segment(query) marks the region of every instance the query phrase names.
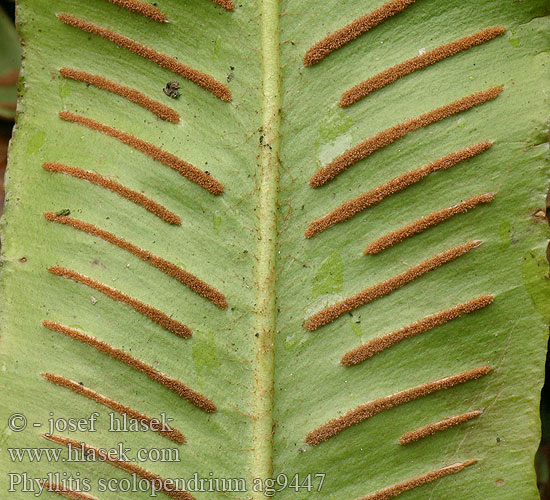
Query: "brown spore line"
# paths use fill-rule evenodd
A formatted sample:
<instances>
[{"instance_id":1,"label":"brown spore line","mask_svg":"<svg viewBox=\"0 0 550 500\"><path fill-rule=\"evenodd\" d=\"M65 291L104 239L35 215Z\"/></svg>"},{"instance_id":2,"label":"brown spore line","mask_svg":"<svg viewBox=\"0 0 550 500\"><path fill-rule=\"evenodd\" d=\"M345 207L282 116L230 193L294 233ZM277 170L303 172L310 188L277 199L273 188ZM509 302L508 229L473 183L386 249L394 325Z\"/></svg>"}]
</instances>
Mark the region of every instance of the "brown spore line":
<instances>
[{"instance_id":1,"label":"brown spore line","mask_svg":"<svg viewBox=\"0 0 550 500\"><path fill-rule=\"evenodd\" d=\"M166 22L168 21L167 17L161 10L154 6L148 3L138 0L107 0L111 3L119 6L133 12L140 14L144 16L152 19L158 22Z\"/></svg>"},{"instance_id":2,"label":"brown spore line","mask_svg":"<svg viewBox=\"0 0 550 500\"><path fill-rule=\"evenodd\" d=\"M384 4L380 7L365 15L358 18L351 23L340 29L334 32L315 44L306 52L303 62L305 66L311 66L317 63L334 51L340 48L381 23L387 19L399 13L412 4L416 0L393 0Z\"/></svg>"},{"instance_id":3,"label":"brown spore line","mask_svg":"<svg viewBox=\"0 0 550 500\"><path fill-rule=\"evenodd\" d=\"M483 194L475 195L455 205L432 213L405 226L389 233L381 237L367 246L363 253L374 255L379 253L387 248L396 244L408 238L420 233L445 221L458 214L464 213L476 207L481 204L488 203L494 200L494 193L485 193Z\"/></svg>"},{"instance_id":4,"label":"brown spore line","mask_svg":"<svg viewBox=\"0 0 550 500\"><path fill-rule=\"evenodd\" d=\"M233 4L232 0L213 0L215 3L219 5L225 9L229 11L233 11L235 8L234 4Z\"/></svg>"},{"instance_id":5,"label":"brown spore line","mask_svg":"<svg viewBox=\"0 0 550 500\"><path fill-rule=\"evenodd\" d=\"M44 490L49 492L58 494L60 496L74 500L100 500L96 497L82 492L70 490L55 482L43 481Z\"/></svg>"},{"instance_id":6,"label":"brown spore line","mask_svg":"<svg viewBox=\"0 0 550 500\"><path fill-rule=\"evenodd\" d=\"M80 179L85 180L95 185L105 188L134 203L141 206L161 219L171 224L177 225L181 225L181 218L158 203L152 200L141 193L132 190L102 175L76 167L69 166L53 162L47 162L42 165L45 170L56 173L62 173Z\"/></svg>"},{"instance_id":7,"label":"brown spore line","mask_svg":"<svg viewBox=\"0 0 550 500\"><path fill-rule=\"evenodd\" d=\"M180 337L189 338L192 336L191 330L185 325L171 318L171 317L155 308L129 296L120 291L101 283L73 270L57 266L52 266L48 268L49 272L57 276L72 280L78 283L83 284L104 294L114 300L129 306L139 313L148 318L162 327Z\"/></svg>"},{"instance_id":8,"label":"brown spore line","mask_svg":"<svg viewBox=\"0 0 550 500\"><path fill-rule=\"evenodd\" d=\"M419 182L433 172L448 169L457 164L467 160L489 149L493 144L488 141L484 141L447 155L419 168L409 171L346 202L334 209L326 215L311 222L305 232L306 238L310 238L336 224L348 220L358 213L381 202L386 198L401 191L410 186Z\"/></svg>"},{"instance_id":9,"label":"brown spore line","mask_svg":"<svg viewBox=\"0 0 550 500\"><path fill-rule=\"evenodd\" d=\"M493 302L494 297L490 295L483 295L426 317L388 334L375 338L370 341L355 348L348 352L342 357L341 362L342 366L354 366L391 347L402 341L438 327L460 317L464 314L468 314L488 306Z\"/></svg>"},{"instance_id":10,"label":"brown spore line","mask_svg":"<svg viewBox=\"0 0 550 500\"><path fill-rule=\"evenodd\" d=\"M367 96L373 92L382 88L409 74L476 46L483 44L504 33L506 28L499 26L489 28L438 47L433 50L393 66L370 78L356 85L342 94L339 104L340 107L346 107L353 104Z\"/></svg>"},{"instance_id":11,"label":"brown spore line","mask_svg":"<svg viewBox=\"0 0 550 500\"><path fill-rule=\"evenodd\" d=\"M87 456L83 460L94 460L107 463L129 474L137 476L147 481L161 491L167 496L176 500L196 500L189 492L176 489L173 481L167 480L156 474L140 467L131 462L121 460L113 455L113 453L108 453L103 449L95 447L86 443L61 436L49 434L43 434L43 437L48 440L64 446L70 447L74 450L80 450Z\"/></svg>"},{"instance_id":12,"label":"brown spore line","mask_svg":"<svg viewBox=\"0 0 550 500\"><path fill-rule=\"evenodd\" d=\"M65 78L80 81L120 96L148 110L163 120L176 124L180 122L180 117L178 113L167 106L150 98L138 91L98 75L94 75L90 73L69 68L60 68L60 74Z\"/></svg>"},{"instance_id":13,"label":"brown spore line","mask_svg":"<svg viewBox=\"0 0 550 500\"><path fill-rule=\"evenodd\" d=\"M73 339L88 345L100 352L116 360L137 371L142 373L152 380L160 384L185 399L198 408L206 412L211 413L217 410L216 406L210 399L194 390L182 382L166 375L158 371L157 369L134 357L130 354L114 347L92 336L87 335L79 331L56 322L46 320L42 323L44 327L67 336Z\"/></svg>"},{"instance_id":14,"label":"brown spore line","mask_svg":"<svg viewBox=\"0 0 550 500\"><path fill-rule=\"evenodd\" d=\"M317 171L310 179L310 185L315 188L322 186L353 165L410 133L421 128L431 125L451 116L471 109L497 97L502 91L503 87L495 87L475 93L416 117L407 120L385 130L351 148Z\"/></svg>"},{"instance_id":15,"label":"brown spore line","mask_svg":"<svg viewBox=\"0 0 550 500\"><path fill-rule=\"evenodd\" d=\"M387 500L395 497L405 492L429 483L446 476L460 472L467 467L477 463L477 459L473 459L463 462L457 463L423 474L393 485L377 491L371 494L361 497L355 500Z\"/></svg>"},{"instance_id":16,"label":"brown spore line","mask_svg":"<svg viewBox=\"0 0 550 500\"><path fill-rule=\"evenodd\" d=\"M176 443L181 444L186 442L184 435L178 430L164 423L161 423L159 419L152 418L134 409L105 396L74 381L64 377L50 373L42 373L41 376L48 381L58 386L66 388L97 403L109 408L118 413L126 416L147 426L154 431Z\"/></svg>"},{"instance_id":17,"label":"brown spore line","mask_svg":"<svg viewBox=\"0 0 550 500\"><path fill-rule=\"evenodd\" d=\"M473 411L450 417L442 420L419 428L404 434L400 437L399 442L402 446L419 440L450 428L473 419L482 414L482 410L475 410Z\"/></svg>"},{"instance_id":18,"label":"brown spore line","mask_svg":"<svg viewBox=\"0 0 550 500\"><path fill-rule=\"evenodd\" d=\"M150 61L192 82L210 92L217 97L224 101L231 101L232 97L231 93L227 86L217 81L211 76L190 67L172 58L123 35L106 28L97 25L80 18L65 13L61 13L56 15L61 22L86 32L97 35Z\"/></svg>"},{"instance_id":19,"label":"brown spore line","mask_svg":"<svg viewBox=\"0 0 550 500\"><path fill-rule=\"evenodd\" d=\"M327 440L352 426L356 425L378 414L414 400L444 389L448 389L457 385L476 379L480 378L488 374L492 368L488 366L484 366L463 372L458 374L433 381L387 396L367 402L349 411L344 414L329 421L308 434L305 441L311 446L315 446Z\"/></svg>"},{"instance_id":20,"label":"brown spore line","mask_svg":"<svg viewBox=\"0 0 550 500\"><path fill-rule=\"evenodd\" d=\"M102 239L122 249L127 251L155 267L167 275L177 280L199 295L205 298L222 309L227 309L227 303L224 295L216 289L202 280L178 266L139 247L113 234L98 227L80 220L66 216L61 216L51 212L45 212L44 217L49 221L70 226L76 229Z\"/></svg>"},{"instance_id":21,"label":"brown spore line","mask_svg":"<svg viewBox=\"0 0 550 500\"><path fill-rule=\"evenodd\" d=\"M362 291L339 302L323 309L309 318L305 323L305 328L309 331L313 331L333 321L343 315L359 307L391 293L420 277L428 272L454 260L467 253L473 249L481 245L481 241L470 241L433 256L395 276L379 283L366 288Z\"/></svg>"},{"instance_id":22,"label":"brown spore line","mask_svg":"<svg viewBox=\"0 0 550 500\"><path fill-rule=\"evenodd\" d=\"M60 112L59 117L63 120L82 125L88 128L102 133L116 139L125 144L145 154L151 158L171 168L179 173L183 176L215 195L223 194L224 186L210 175L189 163L165 151L158 147L132 135L101 123L92 119L68 112Z\"/></svg>"}]
</instances>

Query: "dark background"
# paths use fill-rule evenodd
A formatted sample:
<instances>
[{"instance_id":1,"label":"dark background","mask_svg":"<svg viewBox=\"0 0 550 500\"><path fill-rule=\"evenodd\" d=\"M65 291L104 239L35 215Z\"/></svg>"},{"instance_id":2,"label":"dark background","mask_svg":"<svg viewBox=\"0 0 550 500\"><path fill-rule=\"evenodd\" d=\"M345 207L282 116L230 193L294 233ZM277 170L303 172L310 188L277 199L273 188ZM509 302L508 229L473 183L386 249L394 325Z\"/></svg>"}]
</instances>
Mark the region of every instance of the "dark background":
<instances>
[{"instance_id":1,"label":"dark background","mask_svg":"<svg viewBox=\"0 0 550 500\"><path fill-rule=\"evenodd\" d=\"M550 358L547 358L546 367L546 375L545 384L542 390L541 397L541 405L540 409L542 425L542 437L540 445L535 461L535 465L537 470L539 490L540 491L542 500L550 500ZM1 213L4 197L4 184L3 180L7 157L8 144L13 126L12 122L0 119L0 213ZM0 0L0 8L3 8L14 20L15 12L15 2L12 0ZM550 211L547 207L547 217L550 223Z\"/></svg>"}]
</instances>

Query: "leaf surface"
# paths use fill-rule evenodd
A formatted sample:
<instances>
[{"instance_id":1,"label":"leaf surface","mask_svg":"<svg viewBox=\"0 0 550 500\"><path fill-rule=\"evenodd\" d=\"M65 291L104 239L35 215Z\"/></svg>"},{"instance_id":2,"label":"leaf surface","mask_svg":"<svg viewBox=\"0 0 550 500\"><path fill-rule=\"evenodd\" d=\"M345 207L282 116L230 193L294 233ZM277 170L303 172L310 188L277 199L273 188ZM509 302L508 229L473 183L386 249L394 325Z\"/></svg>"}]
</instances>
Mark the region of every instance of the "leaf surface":
<instances>
[{"instance_id":1,"label":"leaf surface","mask_svg":"<svg viewBox=\"0 0 550 500\"><path fill-rule=\"evenodd\" d=\"M154 2L169 22L159 22L103 0L19 0L19 31L25 46L22 94L8 171L2 246L2 394L2 468L11 473L61 482L47 473L61 472L88 479L94 495L102 499L148 498L148 492L102 491L102 479L131 477L110 463L17 462L7 449L67 447L42 439L51 418L86 418L99 411L95 431L54 429L56 435L108 449L123 443L132 459L142 450L177 449L162 461L154 452L135 464L164 478L243 478L249 491L230 491L227 484L212 492L188 490L198 499L263 498L253 480L275 477L280 498L351 500L458 463L469 467L403 493L402 499L537 498L533 464L539 433L538 407L550 317L544 201L548 184L548 7L546 1L418 1L308 68L302 57L315 42L381 5L378 1L359 2L276 0L236 3L232 12L209 0ZM502 92L485 102L408 133L353 164L319 188L310 187L310 178L340 155L384 130L476 93L502 86ZM347 201L410 171L485 140L493 143L481 153L436 172L307 239L307 226ZM395 81L346 108L337 106L343 92L389 67L495 25L506 28L505 33ZM489 374L408 401L366 418L319 443L305 438L317 429L365 403L482 367L491 367ZM187 441L179 445L154 432L109 432L110 419L121 415L79 391L51 383L42 373L54 374L153 418L165 413ZM397 343L352 367L339 363L344 354L377 338L480 296L493 296L491 303ZM364 255L366 246L389 232L485 192L495 197L373 255ZM405 446L397 440L408 431L479 409L480 416ZM140 57L112 35L102 37L59 13L111 30L172 59ZM310 321L321 311L369 288L369 300L314 329ZM434 256L474 241L469 251L428 272L411 274L410 269ZM181 382L213 403L218 411L174 392L152 369ZM85 72L138 92L101 87L61 75L62 68ZM185 79L180 63L206 74L232 94L230 103L218 98L204 78ZM177 123L161 119L144 106L141 94L178 113ZM5 424L14 412L26 416L28 428L16 433ZM181 225L167 221L143 196L181 219ZM191 288L181 269L201 280L202 296ZM296 473L300 482L312 474L312 489L290 487ZM368 288L400 275L394 287ZM212 298L212 287L226 298L227 308ZM224 194L214 194L203 186L223 184ZM327 474L320 493L316 474ZM10 476L4 475L2 489L9 490ZM168 96L176 81L179 98Z\"/></svg>"}]
</instances>

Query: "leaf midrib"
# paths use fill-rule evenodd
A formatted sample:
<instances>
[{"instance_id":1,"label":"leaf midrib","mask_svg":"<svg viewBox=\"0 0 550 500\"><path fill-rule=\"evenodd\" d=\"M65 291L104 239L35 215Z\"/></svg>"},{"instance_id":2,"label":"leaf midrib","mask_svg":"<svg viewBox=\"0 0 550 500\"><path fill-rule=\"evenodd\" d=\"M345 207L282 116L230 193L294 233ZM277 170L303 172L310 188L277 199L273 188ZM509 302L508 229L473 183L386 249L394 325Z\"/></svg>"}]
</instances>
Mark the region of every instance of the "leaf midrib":
<instances>
[{"instance_id":1,"label":"leaf midrib","mask_svg":"<svg viewBox=\"0 0 550 500\"><path fill-rule=\"evenodd\" d=\"M255 365L254 373L255 381L253 400L254 408L253 419L253 450L251 478L269 478L272 474L273 395L274 359L273 351L276 317L275 273L277 238L277 209L279 180L278 157L280 142L280 113L281 105L280 82L279 41L279 0L263 0L261 15L261 33L263 61L262 104L262 131L263 139L260 145L259 165L258 222L256 276L256 299L254 331ZM257 499L264 498L263 493L254 492L252 498Z\"/></svg>"}]
</instances>

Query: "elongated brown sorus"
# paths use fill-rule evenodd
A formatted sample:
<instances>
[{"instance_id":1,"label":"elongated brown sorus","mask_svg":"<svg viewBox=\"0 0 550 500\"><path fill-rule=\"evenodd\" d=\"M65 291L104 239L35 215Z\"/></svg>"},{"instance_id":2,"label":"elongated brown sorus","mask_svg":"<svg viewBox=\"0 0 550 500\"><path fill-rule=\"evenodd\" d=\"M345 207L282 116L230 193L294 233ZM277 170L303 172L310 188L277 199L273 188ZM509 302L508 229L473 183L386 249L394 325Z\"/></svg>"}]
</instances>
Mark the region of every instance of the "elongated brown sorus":
<instances>
[{"instance_id":1,"label":"elongated brown sorus","mask_svg":"<svg viewBox=\"0 0 550 500\"><path fill-rule=\"evenodd\" d=\"M207 190L212 194L219 195L223 193L224 189L223 185L210 175L187 162L167 152L156 146L134 136L96 121L70 112L60 112L59 117L63 120L70 122L79 124L107 135L120 141L125 144L138 150L155 160L171 168L193 182Z\"/></svg>"},{"instance_id":2,"label":"elongated brown sorus","mask_svg":"<svg viewBox=\"0 0 550 500\"><path fill-rule=\"evenodd\" d=\"M64 23L89 33L97 35L113 43L153 62L160 66L173 72L203 88L224 101L232 101L231 91L223 84L217 81L211 76L190 67L170 57L140 43L132 39L108 29L68 14L61 13L56 15L60 21Z\"/></svg>"},{"instance_id":3,"label":"elongated brown sorus","mask_svg":"<svg viewBox=\"0 0 550 500\"><path fill-rule=\"evenodd\" d=\"M129 296L120 291L101 283L73 270L57 266L52 266L48 268L49 272L57 276L63 277L85 285L102 293L114 300L127 305L167 330L180 337L189 338L192 336L191 330L185 325L171 318L171 317L155 308Z\"/></svg>"},{"instance_id":4,"label":"elongated brown sorus","mask_svg":"<svg viewBox=\"0 0 550 500\"><path fill-rule=\"evenodd\" d=\"M498 26L485 29L475 34L464 37L408 60L393 66L370 78L356 85L342 94L339 104L343 108L351 105L375 91L384 87L409 74L476 46L480 45L506 32L506 28Z\"/></svg>"},{"instance_id":5,"label":"elongated brown sorus","mask_svg":"<svg viewBox=\"0 0 550 500\"><path fill-rule=\"evenodd\" d=\"M474 208L480 204L492 202L494 198L494 193L486 193L475 195L453 206L439 210L385 235L368 245L364 251L364 254L378 254L387 248L396 244L410 237L420 233L458 214L464 213Z\"/></svg>"},{"instance_id":6,"label":"elongated brown sorus","mask_svg":"<svg viewBox=\"0 0 550 500\"><path fill-rule=\"evenodd\" d=\"M402 493L444 477L461 471L465 468L478 462L474 459L473 459L467 461L450 465L407 480L385 488L373 493L357 499L355 500L387 500L395 497Z\"/></svg>"},{"instance_id":7,"label":"elongated brown sorus","mask_svg":"<svg viewBox=\"0 0 550 500\"><path fill-rule=\"evenodd\" d=\"M314 446L319 444L338 434L351 426L356 425L373 416L419 398L441 390L450 388L462 383L479 378L489 373L492 368L488 366L483 366L471 370L465 371L455 375L433 381L368 402L357 407L336 418L329 421L308 434L305 441L310 445Z\"/></svg>"},{"instance_id":8,"label":"elongated brown sorus","mask_svg":"<svg viewBox=\"0 0 550 500\"><path fill-rule=\"evenodd\" d=\"M85 443L61 436L49 434L43 434L43 437L48 440L64 446L70 447L74 450L82 450L87 456L99 461L107 463L124 471L132 475L134 474L146 480L169 497L178 500L196 500L190 493L175 489L173 481L163 479L162 477L138 466L133 463L124 461L114 457L113 453L104 450Z\"/></svg>"},{"instance_id":9,"label":"elongated brown sorus","mask_svg":"<svg viewBox=\"0 0 550 500\"><path fill-rule=\"evenodd\" d=\"M492 295L483 295L481 296L424 318L386 335L372 339L372 340L353 349L345 354L341 359L341 364L345 366L351 366L356 365L394 345L404 340L425 332L442 325L459 317L464 314L471 313L482 308L486 307L492 303L494 298Z\"/></svg>"},{"instance_id":10,"label":"elongated brown sorus","mask_svg":"<svg viewBox=\"0 0 550 500\"><path fill-rule=\"evenodd\" d=\"M470 241L433 256L399 274L377 284L369 287L360 292L326 308L311 316L305 323L305 328L309 331L313 331L333 321L344 314L391 293L423 275L428 272L456 259L473 249L481 245L481 241Z\"/></svg>"},{"instance_id":11,"label":"elongated brown sorus","mask_svg":"<svg viewBox=\"0 0 550 500\"><path fill-rule=\"evenodd\" d=\"M47 320L43 322L43 326L49 329L91 346L97 350L141 373L187 400L198 408L210 413L217 410L216 405L208 398L192 389L182 382L166 375L160 372L153 367L134 357L128 353L119 349L115 348L104 342L94 337L85 334L77 330L58 323Z\"/></svg>"},{"instance_id":12,"label":"elongated brown sorus","mask_svg":"<svg viewBox=\"0 0 550 500\"><path fill-rule=\"evenodd\" d=\"M60 74L65 78L83 82L123 97L140 106L148 110L162 119L176 124L180 122L180 117L177 112L165 105L148 97L142 93L129 87L120 84L98 75L94 75L87 72L77 70L69 68L60 68Z\"/></svg>"},{"instance_id":13,"label":"elongated brown sorus","mask_svg":"<svg viewBox=\"0 0 550 500\"><path fill-rule=\"evenodd\" d=\"M351 23L329 35L319 42L313 45L305 54L303 62L305 66L311 66L317 63L334 51L340 48L381 23L385 20L397 14L416 1L414 0L391 0L380 7L365 15L358 18Z\"/></svg>"},{"instance_id":14,"label":"elongated brown sorus","mask_svg":"<svg viewBox=\"0 0 550 500\"><path fill-rule=\"evenodd\" d=\"M47 162L42 165L45 170L56 173L63 173L86 181L109 190L136 204L141 206L161 219L171 224L177 225L181 225L181 218L161 205L147 197L141 193L131 190L120 184L108 178L96 173L79 168L51 162Z\"/></svg>"},{"instance_id":15,"label":"elongated brown sorus","mask_svg":"<svg viewBox=\"0 0 550 500\"><path fill-rule=\"evenodd\" d=\"M478 416L482 413L481 410L476 410L451 417L442 420L419 428L404 434L400 437L399 442L401 445L405 445L447 429L470 420Z\"/></svg>"},{"instance_id":16,"label":"elongated brown sorus","mask_svg":"<svg viewBox=\"0 0 550 500\"><path fill-rule=\"evenodd\" d=\"M73 500L98 500L97 497L92 496L82 492L75 491L69 490L56 483L52 483L48 481L42 481L45 490Z\"/></svg>"},{"instance_id":17,"label":"elongated brown sorus","mask_svg":"<svg viewBox=\"0 0 550 500\"><path fill-rule=\"evenodd\" d=\"M158 22L167 22L167 17L161 10L156 7L152 5L139 0L108 0L109 2L117 5L128 10L142 15L150 18Z\"/></svg>"},{"instance_id":18,"label":"elongated brown sorus","mask_svg":"<svg viewBox=\"0 0 550 500\"><path fill-rule=\"evenodd\" d=\"M227 308L227 303L224 295L215 288L209 285L197 277L178 266L139 247L111 233L91 224L66 216L59 216L51 212L47 212L43 214L47 220L70 226L74 228L100 238L119 247L127 251L160 270L164 273L174 278L198 294L210 301L217 306L223 309Z\"/></svg>"},{"instance_id":19,"label":"elongated brown sorus","mask_svg":"<svg viewBox=\"0 0 550 500\"><path fill-rule=\"evenodd\" d=\"M310 185L315 188L323 185L331 180L351 166L369 156L375 152L391 144L411 132L438 122L448 117L467 110L496 98L502 91L503 87L495 87L475 93L416 117L407 120L385 130L349 149L316 172L310 179Z\"/></svg>"},{"instance_id":20,"label":"elongated brown sorus","mask_svg":"<svg viewBox=\"0 0 550 500\"><path fill-rule=\"evenodd\" d=\"M120 414L125 415L134 420L146 425L152 430L176 443L181 444L186 442L185 436L179 430L165 424L159 420L148 416L134 409L105 396L74 381L64 377L50 373L42 373L41 376L53 384L66 388L95 402L111 409Z\"/></svg>"},{"instance_id":21,"label":"elongated brown sorus","mask_svg":"<svg viewBox=\"0 0 550 500\"><path fill-rule=\"evenodd\" d=\"M232 0L212 0L216 3L221 6L225 9L229 11L233 11L235 8L234 4L233 4Z\"/></svg>"},{"instance_id":22,"label":"elongated brown sorus","mask_svg":"<svg viewBox=\"0 0 550 500\"><path fill-rule=\"evenodd\" d=\"M492 147L492 142L484 141L456 152L451 153L428 164L411 171L407 172L348 201L334 209L326 215L311 222L305 232L305 237L310 238L336 224L349 219L360 212L379 203L384 199L420 181L435 171L444 170L469 159Z\"/></svg>"}]
</instances>

